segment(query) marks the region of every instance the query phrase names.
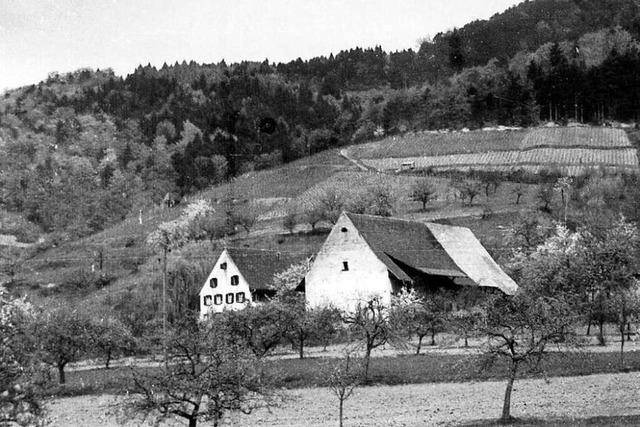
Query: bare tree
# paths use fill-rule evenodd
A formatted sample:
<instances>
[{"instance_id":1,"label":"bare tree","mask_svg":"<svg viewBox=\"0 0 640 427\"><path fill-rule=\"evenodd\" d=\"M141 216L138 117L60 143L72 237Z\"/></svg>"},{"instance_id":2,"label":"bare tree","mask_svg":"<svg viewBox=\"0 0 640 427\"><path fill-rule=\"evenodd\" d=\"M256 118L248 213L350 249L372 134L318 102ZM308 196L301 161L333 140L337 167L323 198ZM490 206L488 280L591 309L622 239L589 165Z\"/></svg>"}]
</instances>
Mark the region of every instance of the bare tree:
<instances>
[{"instance_id":1,"label":"bare tree","mask_svg":"<svg viewBox=\"0 0 640 427\"><path fill-rule=\"evenodd\" d=\"M436 198L436 191L429 180L425 178L420 180L413 185L411 189L410 198L411 200L421 202L422 204L422 210L425 211L428 203Z\"/></svg>"},{"instance_id":2,"label":"bare tree","mask_svg":"<svg viewBox=\"0 0 640 427\"><path fill-rule=\"evenodd\" d=\"M521 197L525 194L526 194L526 188L523 184L519 183L513 188L512 192L516 197L515 205L516 204L517 206L520 202Z\"/></svg>"},{"instance_id":3,"label":"bare tree","mask_svg":"<svg viewBox=\"0 0 640 427\"><path fill-rule=\"evenodd\" d=\"M554 197L554 188L552 184L545 184L540 186L537 194L537 198L542 204L541 210L547 212L551 212L550 205L553 201Z\"/></svg>"},{"instance_id":4,"label":"bare tree","mask_svg":"<svg viewBox=\"0 0 640 427\"><path fill-rule=\"evenodd\" d=\"M475 197L480 194L482 190L482 186L478 182L467 180L456 182L456 187L459 192L461 197L463 201L468 199L468 204L472 205Z\"/></svg>"},{"instance_id":5,"label":"bare tree","mask_svg":"<svg viewBox=\"0 0 640 427\"><path fill-rule=\"evenodd\" d=\"M343 426L344 403L353 393L356 387L362 383L363 375L363 360L355 357L353 351L346 349L342 357L334 364L330 365L325 374L326 382L328 386L333 392L339 400L339 427Z\"/></svg>"},{"instance_id":6,"label":"bare tree","mask_svg":"<svg viewBox=\"0 0 640 427\"><path fill-rule=\"evenodd\" d=\"M389 319L389 308L384 305L380 297L377 296L367 301L359 302L353 311L343 313L341 318L355 336L362 340L365 350L364 382L368 380L369 367L372 350L386 344L397 337L393 326Z\"/></svg>"},{"instance_id":7,"label":"bare tree","mask_svg":"<svg viewBox=\"0 0 640 427\"><path fill-rule=\"evenodd\" d=\"M232 412L240 412L249 413L256 408L273 404L273 393L263 374L261 362L249 349L244 342L236 340L229 330L224 318L216 316L210 323L194 322L173 333L167 340L169 344L169 363L160 370L133 370L134 386L131 400L124 403L125 407L130 411L154 418L159 422L169 417L176 416L186 419L191 427L196 427L199 421L210 421L213 426L219 426L224 416Z\"/></svg>"},{"instance_id":8,"label":"bare tree","mask_svg":"<svg viewBox=\"0 0 640 427\"><path fill-rule=\"evenodd\" d=\"M321 196L318 200L318 205L322 211L322 219L328 221L332 224L335 224L338 218L343 210L345 205L343 196L337 191L335 189L329 188Z\"/></svg>"},{"instance_id":9,"label":"bare tree","mask_svg":"<svg viewBox=\"0 0 640 427\"><path fill-rule=\"evenodd\" d=\"M506 359L508 363L507 385L505 391L501 421L506 422L510 421L511 396L514 383L524 364L538 368L549 344L562 341L565 346L572 342L568 332L578 317L574 312L571 304L561 294L554 296L537 295L522 289L515 297L502 295L489 298L484 306L485 317L481 329L490 338L484 350L486 366L493 363L497 359Z\"/></svg>"}]
</instances>

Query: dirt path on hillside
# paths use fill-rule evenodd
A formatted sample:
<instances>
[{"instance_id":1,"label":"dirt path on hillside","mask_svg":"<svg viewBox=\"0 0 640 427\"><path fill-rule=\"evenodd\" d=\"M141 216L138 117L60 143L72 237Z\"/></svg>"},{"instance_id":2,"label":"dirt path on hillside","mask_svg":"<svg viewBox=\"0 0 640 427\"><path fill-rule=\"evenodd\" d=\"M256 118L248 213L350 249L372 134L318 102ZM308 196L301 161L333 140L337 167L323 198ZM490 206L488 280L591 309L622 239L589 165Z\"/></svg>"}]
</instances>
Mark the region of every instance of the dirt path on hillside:
<instances>
[{"instance_id":1,"label":"dirt path on hillside","mask_svg":"<svg viewBox=\"0 0 640 427\"><path fill-rule=\"evenodd\" d=\"M349 426L401 426L456 425L494 419L500 414L505 384L501 382L480 382L476 383L451 383L393 386L376 386L359 388L345 404L345 424ZM524 380L516 382L512 398L512 415L516 417L580 422L593 417L640 416L640 402L636 399L640 388L640 373L629 373L557 378L551 379L548 383L543 380ZM328 425L337 425L337 400L327 388L288 390L283 406L268 411L260 410L249 415L234 414L225 424L233 426L301 426L318 427ZM111 395L101 395L57 399L48 405L49 418L53 426L117 426L117 412L112 405L119 399ZM141 420L125 418L125 426L141 425ZM187 425L178 420L171 420L162 426Z\"/></svg>"},{"instance_id":2,"label":"dirt path on hillside","mask_svg":"<svg viewBox=\"0 0 640 427\"><path fill-rule=\"evenodd\" d=\"M359 168L360 170L364 171L368 171L371 169L361 163L357 160L349 156L349 155L346 149L341 149L339 153L341 156L349 161Z\"/></svg>"}]
</instances>

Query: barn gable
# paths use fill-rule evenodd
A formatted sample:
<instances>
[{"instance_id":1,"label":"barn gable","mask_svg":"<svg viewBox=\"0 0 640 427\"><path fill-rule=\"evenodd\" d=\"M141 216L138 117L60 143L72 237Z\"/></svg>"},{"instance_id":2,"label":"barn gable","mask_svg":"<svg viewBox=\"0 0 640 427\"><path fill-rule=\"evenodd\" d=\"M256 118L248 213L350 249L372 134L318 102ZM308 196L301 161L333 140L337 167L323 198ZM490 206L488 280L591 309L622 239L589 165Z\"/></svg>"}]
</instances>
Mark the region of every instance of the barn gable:
<instances>
[{"instance_id":1,"label":"barn gable","mask_svg":"<svg viewBox=\"0 0 640 427\"><path fill-rule=\"evenodd\" d=\"M362 300L363 296L375 294L382 296L384 300L389 300L391 293L397 291L397 286L412 286L447 287L474 286L497 289L507 294L516 293L517 285L494 261L469 229L430 223L424 223L394 218L342 213L318 255L306 279L307 303L311 306L331 304L344 309L354 306L354 301Z\"/></svg>"}]
</instances>

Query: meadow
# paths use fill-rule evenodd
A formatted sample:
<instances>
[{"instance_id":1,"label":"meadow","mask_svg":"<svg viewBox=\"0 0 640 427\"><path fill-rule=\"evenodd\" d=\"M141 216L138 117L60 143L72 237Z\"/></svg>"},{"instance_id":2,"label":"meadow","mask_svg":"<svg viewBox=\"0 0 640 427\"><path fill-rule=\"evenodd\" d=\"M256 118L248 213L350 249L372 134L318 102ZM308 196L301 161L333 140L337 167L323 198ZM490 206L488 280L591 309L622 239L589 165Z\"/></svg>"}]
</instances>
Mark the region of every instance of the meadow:
<instances>
[{"instance_id":1,"label":"meadow","mask_svg":"<svg viewBox=\"0 0 640 427\"><path fill-rule=\"evenodd\" d=\"M446 352L426 350L420 355L408 354L375 357L371 358L369 386L505 380L508 372L506 361L498 361L491 365L484 365L483 357L474 351ZM619 367L619 353L612 351L603 352L591 351L559 353L551 352L539 366L529 366L522 371L520 378L537 378L575 376L617 373L621 371ZM265 366L267 376L271 377L277 388L294 389L320 387L325 385L326 373L338 360L332 357L317 357L301 359L273 356L266 359ZM58 396L67 396L125 392L132 387L132 367L114 367L107 370L101 367L94 369L72 370L67 374L67 384L51 390L52 394ZM640 351L626 351L624 371L640 371ZM135 370L160 369L153 367L139 367Z\"/></svg>"}]
</instances>

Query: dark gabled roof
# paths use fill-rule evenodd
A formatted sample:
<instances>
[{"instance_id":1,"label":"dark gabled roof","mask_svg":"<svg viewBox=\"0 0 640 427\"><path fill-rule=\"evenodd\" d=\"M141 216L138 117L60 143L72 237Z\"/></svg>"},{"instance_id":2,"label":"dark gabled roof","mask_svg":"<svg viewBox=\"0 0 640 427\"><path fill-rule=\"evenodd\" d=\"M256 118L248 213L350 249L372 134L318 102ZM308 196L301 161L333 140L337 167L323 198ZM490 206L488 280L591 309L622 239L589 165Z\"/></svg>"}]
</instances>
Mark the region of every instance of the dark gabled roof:
<instances>
[{"instance_id":1,"label":"dark gabled roof","mask_svg":"<svg viewBox=\"0 0 640 427\"><path fill-rule=\"evenodd\" d=\"M242 275L249 284L250 289L272 289L274 274L284 271L292 265L303 261L307 259L304 254L299 254L281 253L277 251L245 248L227 248L227 252L240 271Z\"/></svg>"},{"instance_id":2,"label":"dark gabled roof","mask_svg":"<svg viewBox=\"0 0 640 427\"><path fill-rule=\"evenodd\" d=\"M426 225L422 223L394 218L346 213L348 217L378 257L398 279L407 281L411 280L398 264L405 264L428 274L456 277L465 277L464 272L456 265L436 238Z\"/></svg>"},{"instance_id":3,"label":"dark gabled roof","mask_svg":"<svg viewBox=\"0 0 640 427\"><path fill-rule=\"evenodd\" d=\"M429 275L469 279L478 286L499 288L507 294L514 294L519 287L496 263L469 229L432 223L424 223L393 218L345 213L372 250L387 267L390 273L400 280L412 282L411 278L407 272L407 267Z\"/></svg>"}]
</instances>

